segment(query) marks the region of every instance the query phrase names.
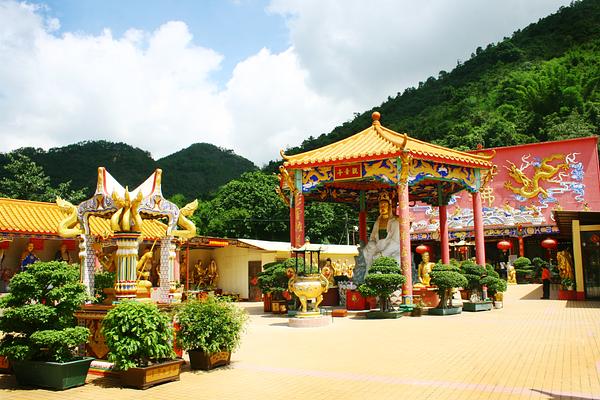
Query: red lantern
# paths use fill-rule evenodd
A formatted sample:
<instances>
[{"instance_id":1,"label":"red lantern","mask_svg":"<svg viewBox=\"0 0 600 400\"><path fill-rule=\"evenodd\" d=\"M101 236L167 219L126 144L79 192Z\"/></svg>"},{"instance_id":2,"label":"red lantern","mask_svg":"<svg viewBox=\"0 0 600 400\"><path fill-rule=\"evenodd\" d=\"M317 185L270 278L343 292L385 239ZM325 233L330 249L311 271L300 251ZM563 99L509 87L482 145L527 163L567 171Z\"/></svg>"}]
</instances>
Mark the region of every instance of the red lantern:
<instances>
[{"instance_id":1,"label":"red lantern","mask_svg":"<svg viewBox=\"0 0 600 400\"><path fill-rule=\"evenodd\" d=\"M506 240L502 240L497 243L497 248L500 250L505 252L512 248L512 243Z\"/></svg>"},{"instance_id":2,"label":"red lantern","mask_svg":"<svg viewBox=\"0 0 600 400\"><path fill-rule=\"evenodd\" d=\"M549 250L554 249L557 247L558 243L555 239L551 238L546 238L541 242L541 246L546 249Z\"/></svg>"},{"instance_id":3,"label":"red lantern","mask_svg":"<svg viewBox=\"0 0 600 400\"><path fill-rule=\"evenodd\" d=\"M419 244L421 245L417 246L415 250L418 254L422 254L426 252L430 253L431 251L429 246L423 244Z\"/></svg>"}]
</instances>

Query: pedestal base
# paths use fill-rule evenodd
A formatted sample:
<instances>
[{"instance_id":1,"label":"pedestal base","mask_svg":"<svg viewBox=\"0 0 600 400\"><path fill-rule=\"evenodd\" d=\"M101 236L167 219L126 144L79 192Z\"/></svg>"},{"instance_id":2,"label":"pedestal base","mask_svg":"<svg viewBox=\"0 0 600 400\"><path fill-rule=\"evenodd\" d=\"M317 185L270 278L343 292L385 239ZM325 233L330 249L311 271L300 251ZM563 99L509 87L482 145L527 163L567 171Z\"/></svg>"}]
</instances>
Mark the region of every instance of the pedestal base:
<instances>
[{"instance_id":1,"label":"pedestal base","mask_svg":"<svg viewBox=\"0 0 600 400\"><path fill-rule=\"evenodd\" d=\"M439 303L439 297L437 292L437 288L425 286L426 287L413 287L413 298L419 296L425 307L437 307Z\"/></svg>"},{"instance_id":2,"label":"pedestal base","mask_svg":"<svg viewBox=\"0 0 600 400\"><path fill-rule=\"evenodd\" d=\"M326 316L316 316L308 318L304 317L299 317L300 312L297 317L289 318L288 326L296 328L305 328L318 327L329 326L331 318Z\"/></svg>"}]
</instances>

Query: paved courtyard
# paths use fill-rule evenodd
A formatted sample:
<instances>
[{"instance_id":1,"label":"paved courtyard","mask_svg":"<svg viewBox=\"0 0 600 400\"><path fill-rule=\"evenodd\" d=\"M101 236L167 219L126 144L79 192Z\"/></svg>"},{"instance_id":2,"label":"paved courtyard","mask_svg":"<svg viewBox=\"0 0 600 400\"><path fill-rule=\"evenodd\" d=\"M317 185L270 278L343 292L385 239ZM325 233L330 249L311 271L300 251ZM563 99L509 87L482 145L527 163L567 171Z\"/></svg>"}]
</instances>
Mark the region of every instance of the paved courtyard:
<instances>
[{"instance_id":1,"label":"paved courtyard","mask_svg":"<svg viewBox=\"0 0 600 400\"><path fill-rule=\"evenodd\" d=\"M180 381L161 385L144 391L120 388L114 378L96 378L89 375L88 385L63 392L18 388L12 375L0 375L0 400L17 399L179 399L377 399L600 399L600 302L581 302L550 300L540 300L541 285L510 286L505 298L505 309L443 317L438 316L406 317L396 320L369 320L354 317L336 318L328 328L287 328L287 318L262 314L262 303L241 303L251 314L251 321L241 347L233 356L231 366L207 372L192 372L185 368Z\"/></svg>"}]
</instances>

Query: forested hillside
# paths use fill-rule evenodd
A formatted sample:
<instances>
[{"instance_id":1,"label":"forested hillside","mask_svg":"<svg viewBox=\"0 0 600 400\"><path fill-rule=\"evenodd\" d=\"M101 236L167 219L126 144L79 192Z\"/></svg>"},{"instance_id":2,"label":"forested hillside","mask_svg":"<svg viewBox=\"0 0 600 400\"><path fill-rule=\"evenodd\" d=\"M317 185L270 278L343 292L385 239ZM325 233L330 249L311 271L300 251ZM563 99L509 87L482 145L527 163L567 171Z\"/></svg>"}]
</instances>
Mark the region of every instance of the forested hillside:
<instances>
[{"instance_id":1,"label":"forested hillside","mask_svg":"<svg viewBox=\"0 0 600 400\"><path fill-rule=\"evenodd\" d=\"M164 168L163 187L164 195L168 197L178 193L183 194L186 199L205 198L229 181L239 177L244 172L257 169L252 162L232 152L210 144L202 143L193 144L188 148L156 161L151 156L149 152L123 143L115 143L104 141L88 141L62 147L54 148L47 151L37 148L25 148L15 151L27 156L44 170L45 174L49 176L51 185L55 187L64 182L71 181L71 188L82 189L90 197L96 185L97 166L104 166L122 185L128 185L131 189L142 183L156 168ZM8 163L7 154L0 154L0 178L11 178L3 167Z\"/></svg>"},{"instance_id":2,"label":"forested hillside","mask_svg":"<svg viewBox=\"0 0 600 400\"><path fill-rule=\"evenodd\" d=\"M555 140L600 133L600 0L587 0L577 2L515 33L501 42L474 49L471 59L460 63L450 72L440 71L438 77L429 77L419 84L417 88L408 88L380 105L356 116L353 120L335 128L331 133L309 138L299 146L286 152L291 154L313 149L349 136L370 125L372 111L381 111L383 125L399 132L405 132L414 137L454 148L473 149L479 144L490 147L537 141ZM273 162L265 170L272 170Z\"/></svg>"}]
</instances>

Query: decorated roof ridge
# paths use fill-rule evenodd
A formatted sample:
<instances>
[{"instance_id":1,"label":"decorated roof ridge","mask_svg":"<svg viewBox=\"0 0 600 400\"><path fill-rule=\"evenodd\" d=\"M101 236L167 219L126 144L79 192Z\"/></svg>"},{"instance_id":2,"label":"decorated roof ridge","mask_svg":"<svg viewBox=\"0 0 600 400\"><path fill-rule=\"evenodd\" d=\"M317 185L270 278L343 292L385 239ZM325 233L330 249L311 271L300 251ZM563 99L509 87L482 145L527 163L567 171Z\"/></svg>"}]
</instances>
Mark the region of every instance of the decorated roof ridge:
<instances>
[{"instance_id":1,"label":"decorated roof ridge","mask_svg":"<svg viewBox=\"0 0 600 400\"><path fill-rule=\"evenodd\" d=\"M406 133L400 134L390 129L383 126L379 126L375 129L381 130L380 134L398 146L400 146L410 152L416 152L418 150L406 149L407 144L412 143L427 147L433 148L443 152L455 153L465 158L478 158L483 162L491 164L491 161L495 155L495 151L491 149L479 150L468 152L447 148L443 146L421 140L407 135ZM390 139L387 135L393 135ZM398 143L398 140L402 140L402 143Z\"/></svg>"},{"instance_id":2,"label":"decorated roof ridge","mask_svg":"<svg viewBox=\"0 0 600 400\"><path fill-rule=\"evenodd\" d=\"M494 154L487 155L470 153L446 148L442 146L429 143L410 137L406 133L401 134L381 125L379 112L373 112L372 117L373 122L371 126L353 135L336 142L306 152L293 155L285 155L283 150L280 151L285 167L301 167L316 166L324 164L330 165L339 162L353 162L374 160L385 156L390 157L399 156L406 150L416 158L428 157L436 161L445 161L450 164L476 166L487 168L491 168Z\"/></svg>"},{"instance_id":3,"label":"decorated roof ridge","mask_svg":"<svg viewBox=\"0 0 600 400\"><path fill-rule=\"evenodd\" d=\"M4 198L0 198L0 231L6 232L26 234L46 234L59 236L58 229L59 223L64 216L64 213L56 203L34 201ZM147 240L154 239L158 239L164 237L167 226L163 223L157 220L144 220L142 227L142 237ZM92 216L90 220L92 234L96 236L107 237L112 236L109 220L99 217Z\"/></svg>"}]
</instances>

